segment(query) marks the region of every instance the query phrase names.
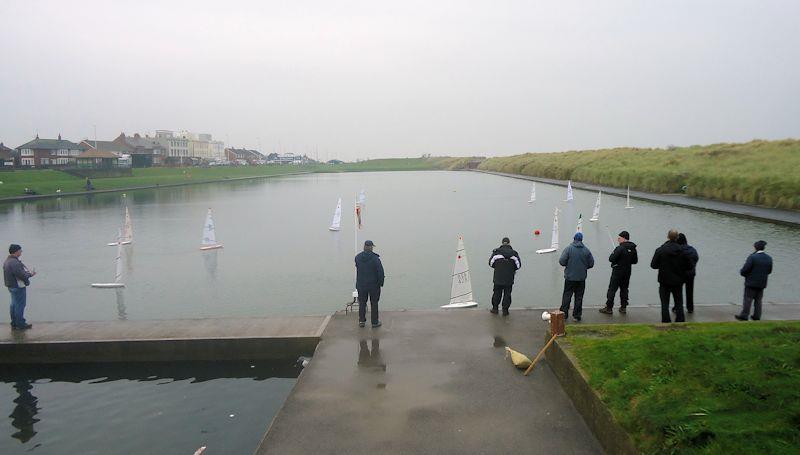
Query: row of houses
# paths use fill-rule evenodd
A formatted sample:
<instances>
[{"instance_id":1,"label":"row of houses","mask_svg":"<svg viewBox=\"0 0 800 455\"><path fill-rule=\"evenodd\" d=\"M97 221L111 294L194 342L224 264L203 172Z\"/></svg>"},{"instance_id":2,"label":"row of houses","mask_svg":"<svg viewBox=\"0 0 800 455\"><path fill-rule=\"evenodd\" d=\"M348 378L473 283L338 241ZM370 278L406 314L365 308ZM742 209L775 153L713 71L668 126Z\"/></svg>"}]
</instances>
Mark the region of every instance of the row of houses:
<instances>
[{"instance_id":1,"label":"row of houses","mask_svg":"<svg viewBox=\"0 0 800 455\"><path fill-rule=\"evenodd\" d=\"M289 153L280 155L276 153L265 155L255 150L225 148L223 141L215 141L210 134L197 134L184 131L157 130L154 136L136 134L129 136L123 133L112 141L86 140L77 143L64 139L59 135L57 139L36 138L13 149L0 142L0 166L29 167L38 168L81 167L94 168L167 166L175 165L226 164L251 165L260 164L303 164L311 161L307 157Z\"/></svg>"}]
</instances>

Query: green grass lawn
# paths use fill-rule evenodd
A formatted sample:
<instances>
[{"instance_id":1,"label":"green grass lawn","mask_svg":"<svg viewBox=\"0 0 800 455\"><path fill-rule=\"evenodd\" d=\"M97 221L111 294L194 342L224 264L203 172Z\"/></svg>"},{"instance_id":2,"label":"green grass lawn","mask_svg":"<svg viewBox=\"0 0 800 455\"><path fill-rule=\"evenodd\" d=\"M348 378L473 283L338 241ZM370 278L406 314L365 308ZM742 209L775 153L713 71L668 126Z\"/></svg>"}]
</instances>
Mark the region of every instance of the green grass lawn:
<instances>
[{"instance_id":1,"label":"green grass lawn","mask_svg":"<svg viewBox=\"0 0 800 455\"><path fill-rule=\"evenodd\" d=\"M684 193L692 196L786 209L800 209L800 146L800 140L787 139L775 141L752 141L747 143L651 149L622 148L554 153L528 154L488 159L481 164L480 169L558 179L578 181L623 188L629 185L633 189L659 193Z\"/></svg>"},{"instance_id":2,"label":"green grass lawn","mask_svg":"<svg viewBox=\"0 0 800 455\"><path fill-rule=\"evenodd\" d=\"M411 158L407 159L389 159L373 160L337 165L311 165L225 166L218 167L150 168L133 169L133 175L129 177L101 178L91 179L96 190L105 190L122 188L224 180L234 178L268 176L299 172L347 172L370 171L406 171L439 169L439 162L432 159ZM22 196L25 188L30 188L40 194L54 194L59 189L64 193L85 191L85 180L60 171L50 170L20 170L14 171L0 172L0 198Z\"/></svg>"},{"instance_id":3,"label":"green grass lawn","mask_svg":"<svg viewBox=\"0 0 800 455\"><path fill-rule=\"evenodd\" d=\"M647 325L570 325L565 347L573 353L588 376L591 386L597 390L618 421L632 436L642 453L734 454L781 453L800 453L800 322L680 324L666 327Z\"/></svg>"}]
</instances>

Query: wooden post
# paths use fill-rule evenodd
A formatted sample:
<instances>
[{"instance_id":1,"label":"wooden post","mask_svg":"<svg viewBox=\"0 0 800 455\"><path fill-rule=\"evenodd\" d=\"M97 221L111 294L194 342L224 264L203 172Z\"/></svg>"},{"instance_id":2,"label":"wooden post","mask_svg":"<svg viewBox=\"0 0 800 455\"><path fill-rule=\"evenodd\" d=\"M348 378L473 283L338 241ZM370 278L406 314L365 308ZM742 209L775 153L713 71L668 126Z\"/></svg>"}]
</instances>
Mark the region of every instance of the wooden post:
<instances>
[{"instance_id":1,"label":"wooden post","mask_svg":"<svg viewBox=\"0 0 800 455\"><path fill-rule=\"evenodd\" d=\"M549 348L558 336L559 335L553 335L547 343L539 352L531 364L524 373L525 376L527 376L545 352L547 348Z\"/></svg>"},{"instance_id":2,"label":"wooden post","mask_svg":"<svg viewBox=\"0 0 800 455\"><path fill-rule=\"evenodd\" d=\"M559 336L565 336L565 322L566 314L559 310L550 312L551 317L550 320L550 328L551 334Z\"/></svg>"}]
</instances>

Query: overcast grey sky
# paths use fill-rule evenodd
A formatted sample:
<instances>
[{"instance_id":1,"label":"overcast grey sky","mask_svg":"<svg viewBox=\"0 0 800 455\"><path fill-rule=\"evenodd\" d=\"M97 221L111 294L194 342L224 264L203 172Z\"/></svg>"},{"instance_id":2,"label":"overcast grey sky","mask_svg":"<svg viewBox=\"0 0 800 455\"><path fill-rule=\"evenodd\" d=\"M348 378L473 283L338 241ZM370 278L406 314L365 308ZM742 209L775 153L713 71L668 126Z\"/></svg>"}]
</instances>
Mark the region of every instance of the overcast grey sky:
<instances>
[{"instance_id":1,"label":"overcast grey sky","mask_svg":"<svg viewBox=\"0 0 800 455\"><path fill-rule=\"evenodd\" d=\"M167 129L207 132L236 146L258 147L269 152L280 143L288 151L319 150L320 158L339 158L434 155L496 155L617 146L659 146L799 137L800 129L800 0L544 1L324 1L69 1L1 0L0 11L0 140L15 148L35 135L79 140L93 135L94 124L101 140L120 134Z\"/></svg>"}]
</instances>

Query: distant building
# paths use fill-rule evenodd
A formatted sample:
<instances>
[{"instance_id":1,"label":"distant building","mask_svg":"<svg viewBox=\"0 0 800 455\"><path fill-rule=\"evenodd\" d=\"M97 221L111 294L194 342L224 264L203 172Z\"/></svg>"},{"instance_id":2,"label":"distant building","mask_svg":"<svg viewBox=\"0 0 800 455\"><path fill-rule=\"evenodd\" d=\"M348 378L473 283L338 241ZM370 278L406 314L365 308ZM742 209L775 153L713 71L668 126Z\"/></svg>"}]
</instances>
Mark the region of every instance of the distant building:
<instances>
[{"instance_id":1,"label":"distant building","mask_svg":"<svg viewBox=\"0 0 800 455\"><path fill-rule=\"evenodd\" d=\"M37 134L35 139L16 148L19 158L19 166L47 167L64 167L76 164L76 159L85 149L83 146L67 140L62 139L60 133L57 139L40 139Z\"/></svg>"},{"instance_id":2,"label":"distant building","mask_svg":"<svg viewBox=\"0 0 800 455\"><path fill-rule=\"evenodd\" d=\"M16 154L15 150L5 146L1 141L0 144L0 166L14 166L15 162L15 156Z\"/></svg>"},{"instance_id":3,"label":"distant building","mask_svg":"<svg viewBox=\"0 0 800 455\"><path fill-rule=\"evenodd\" d=\"M327 164L336 165L343 164L345 163L341 160L336 159L332 159L328 161L327 160Z\"/></svg>"},{"instance_id":4,"label":"distant building","mask_svg":"<svg viewBox=\"0 0 800 455\"><path fill-rule=\"evenodd\" d=\"M301 155L297 155L293 153L285 153L277 156L277 158L273 161L278 164L303 164L307 159Z\"/></svg>"},{"instance_id":5,"label":"distant building","mask_svg":"<svg viewBox=\"0 0 800 455\"><path fill-rule=\"evenodd\" d=\"M161 165L163 160L166 155L166 150L156 138L148 135L142 136L136 133L132 136L127 136L122 132L117 138L112 141L113 143L126 146L130 149L132 167L137 168L156 166Z\"/></svg>"},{"instance_id":6,"label":"distant building","mask_svg":"<svg viewBox=\"0 0 800 455\"><path fill-rule=\"evenodd\" d=\"M225 157L230 162L242 165L252 165L265 164L267 161L266 156L256 150L243 149L229 148L225 148Z\"/></svg>"},{"instance_id":7,"label":"distant building","mask_svg":"<svg viewBox=\"0 0 800 455\"><path fill-rule=\"evenodd\" d=\"M214 141L211 134L203 133L194 133L184 130L179 132L175 132L168 130L156 130L156 139L167 151L167 160L174 163L179 162L185 164L222 160L225 156L224 151L224 143L220 141Z\"/></svg>"},{"instance_id":8,"label":"distant building","mask_svg":"<svg viewBox=\"0 0 800 455\"><path fill-rule=\"evenodd\" d=\"M119 158L117 165L121 167L131 167L132 161L132 156L133 148L124 143L120 143L113 141L102 141L88 140L81 141L81 145L88 151L94 150L104 152L111 152Z\"/></svg>"},{"instance_id":9,"label":"distant building","mask_svg":"<svg viewBox=\"0 0 800 455\"><path fill-rule=\"evenodd\" d=\"M78 167L82 168L103 169L107 169L119 167L119 157L113 152L92 149L83 152L76 159Z\"/></svg>"}]
</instances>

